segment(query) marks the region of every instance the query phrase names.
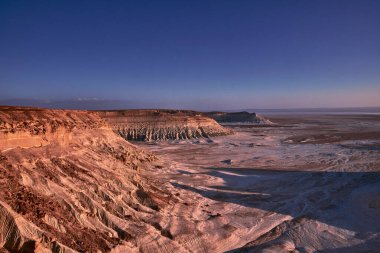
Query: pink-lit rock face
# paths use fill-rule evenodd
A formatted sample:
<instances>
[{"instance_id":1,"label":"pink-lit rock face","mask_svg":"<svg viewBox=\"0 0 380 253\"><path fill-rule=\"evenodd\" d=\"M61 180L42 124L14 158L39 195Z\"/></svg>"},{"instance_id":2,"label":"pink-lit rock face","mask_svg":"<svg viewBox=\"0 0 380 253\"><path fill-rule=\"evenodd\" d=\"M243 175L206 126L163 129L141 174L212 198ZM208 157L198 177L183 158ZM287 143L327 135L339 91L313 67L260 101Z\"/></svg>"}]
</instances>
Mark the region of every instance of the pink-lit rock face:
<instances>
[{"instance_id":1,"label":"pink-lit rock face","mask_svg":"<svg viewBox=\"0 0 380 253\"><path fill-rule=\"evenodd\" d=\"M12 107L0 107L0 150L17 147L26 148L44 146L55 142L58 145L65 145L69 143L74 136L76 132L85 129L98 129L107 125L96 113L81 111L49 110L45 110L36 108Z\"/></svg>"},{"instance_id":2,"label":"pink-lit rock face","mask_svg":"<svg viewBox=\"0 0 380 253\"><path fill-rule=\"evenodd\" d=\"M96 113L81 111L45 110L18 108L0 108L0 118L2 128L0 158L0 246L10 251L20 251L31 248L35 250L52 249L65 252L82 251L109 251L115 246L133 237L133 233L139 233L145 230L144 235L152 228L142 220L151 212L155 212L163 202L159 198L155 198L148 190L150 183L141 177L139 171L147 167L155 167L156 158L152 155L136 148L114 133L110 127Z\"/></svg>"}]
</instances>

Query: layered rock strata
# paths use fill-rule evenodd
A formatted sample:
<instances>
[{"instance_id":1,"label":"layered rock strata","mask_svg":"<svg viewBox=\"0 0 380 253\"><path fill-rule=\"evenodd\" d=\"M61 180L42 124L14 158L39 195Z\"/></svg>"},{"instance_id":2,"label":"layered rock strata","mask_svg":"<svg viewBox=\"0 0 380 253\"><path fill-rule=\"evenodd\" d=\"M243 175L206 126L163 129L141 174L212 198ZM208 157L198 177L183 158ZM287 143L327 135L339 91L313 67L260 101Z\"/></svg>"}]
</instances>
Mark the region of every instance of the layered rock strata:
<instances>
[{"instance_id":1,"label":"layered rock strata","mask_svg":"<svg viewBox=\"0 0 380 253\"><path fill-rule=\"evenodd\" d=\"M201 114L193 111L167 110L129 110L127 111L107 111L99 112L100 116L108 122L115 132L127 140L151 141L156 140L175 140L197 138L206 138L231 134L232 131L219 125L216 121Z\"/></svg>"},{"instance_id":2,"label":"layered rock strata","mask_svg":"<svg viewBox=\"0 0 380 253\"><path fill-rule=\"evenodd\" d=\"M151 223L159 213L158 211L168 203L171 193L160 190L146 176L147 170L156 170L157 158L135 147L116 134L96 112L55 110L46 110L27 108L0 107L0 252L107 252L122 244L125 253L133 249L138 250L145 236L154 237L156 242L164 244L171 240L169 233Z\"/></svg>"}]
</instances>

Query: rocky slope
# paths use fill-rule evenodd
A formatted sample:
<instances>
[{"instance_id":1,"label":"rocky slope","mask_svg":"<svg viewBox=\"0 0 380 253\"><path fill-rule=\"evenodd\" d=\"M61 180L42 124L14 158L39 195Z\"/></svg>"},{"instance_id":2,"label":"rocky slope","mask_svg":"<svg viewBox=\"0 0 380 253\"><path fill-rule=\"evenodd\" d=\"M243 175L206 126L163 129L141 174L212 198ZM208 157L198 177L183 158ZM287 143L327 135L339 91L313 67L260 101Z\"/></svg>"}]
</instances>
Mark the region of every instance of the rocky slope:
<instances>
[{"instance_id":1,"label":"rocky slope","mask_svg":"<svg viewBox=\"0 0 380 253\"><path fill-rule=\"evenodd\" d=\"M145 237L154 238L156 243L167 244L171 241L169 233L153 220L159 214L159 210L171 201L171 193L157 188L147 175L149 171L155 171L159 169L157 158L135 147L116 134L96 112L53 110L45 110L30 108L0 107L0 252L107 252L119 245L123 246L124 251L138 250Z\"/></svg>"},{"instance_id":2,"label":"rocky slope","mask_svg":"<svg viewBox=\"0 0 380 253\"><path fill-rule=\"evenodd\" d=\"M210 216L199 208L196 200L190 205L189 199L194 199L196 194L189 192L184 195L183 191L174 186L165 175L173 173L172 163L142 150L125 140L122 131L129 123L142 124L147 127L152 124L163 128L151 128L153 132L149 139L205 137L227 134L227 130L217 124L214 120L199 116L194 112L168 111L160 111L158 116L146 117L148 111L133 111L135 118L131 116L131 112L101 112L58 110L18 107L0 107L0 252L206 252L208 243L214 244L219 238L199 238L194 233L194 217L211 224ZM199 231L209 230L206 226ZM152 110L148 114L158 114Z\"/></svg>"},{"instance_id":3,"label":"rocky slope","mask_svg":"<svg viewBox=\"0 0 380 253\"><path fill-rule=\"evenodd\" d=\"M100 116L110 124L114 131L127 140L140 140L144 141L161 140L173 140L197 138L205 137L206 138L230 134L231 131L221 126L212 119L204 116L199 113L192 111L168 110L129 110L125 111L105 111L99 112Z\"/></svg>"},{"instance_id":4,"label":"rocky slope","mask_svg":"<svg viewBox=\"0 0 380 253\"><path fill-rule=\"evenodd\" d=\"M250 124L267 125L271 125L274 123L269 120L255 113L251 113L244 111L242 112L234 112L230 113L224 112L212 112L204 113L205 116L212 118L218 122L218 123L225 124Z\"/></svg>"}]
</instances>

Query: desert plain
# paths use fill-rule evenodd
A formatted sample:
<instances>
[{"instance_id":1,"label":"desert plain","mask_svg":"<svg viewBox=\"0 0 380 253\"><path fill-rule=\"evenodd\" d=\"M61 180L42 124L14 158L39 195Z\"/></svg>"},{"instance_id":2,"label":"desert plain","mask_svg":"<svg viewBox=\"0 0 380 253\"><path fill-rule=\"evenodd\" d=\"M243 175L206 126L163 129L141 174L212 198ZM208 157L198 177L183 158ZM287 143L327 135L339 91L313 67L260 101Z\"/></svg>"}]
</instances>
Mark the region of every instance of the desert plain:
<instances>
[{"instance_id":1,"label":"desert plain","mask_svg":"<svg viewBox=\"0 0 380 253\"><path fill-rule=\"evenodd\" d=\"M200 246L194 251L205 252L377 252L380 248L380 115L283 115L270 117L277 124L270 126L244 125L230 125L235 134L207 140L195 140L149 143L145 143L140 146L167 160L168 164L160 175L164 182L170 182L174 187L173 191L178 191L180 201L187 204L174 212L180 213L179 217L173 218L167 226L182 238L192 238L191 243Z\"/></svg>"}]
</instances>

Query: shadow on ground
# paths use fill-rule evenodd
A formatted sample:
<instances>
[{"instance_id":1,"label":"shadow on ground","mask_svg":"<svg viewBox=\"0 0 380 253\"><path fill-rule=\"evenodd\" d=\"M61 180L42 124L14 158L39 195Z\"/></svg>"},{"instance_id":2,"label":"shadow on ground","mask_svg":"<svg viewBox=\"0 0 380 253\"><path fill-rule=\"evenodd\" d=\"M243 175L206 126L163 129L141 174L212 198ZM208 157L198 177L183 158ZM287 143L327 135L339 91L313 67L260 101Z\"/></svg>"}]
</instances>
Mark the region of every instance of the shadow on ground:
<instances>
[{"instance_id":1,"label":"shadow on ground","mask_svg":"<svg viewBox=\"0 0 380 253\"><path fill-rule=\"evenodd\" d=\"M171 183L176 187L192 191L212 200L236 204L291 216L295 218L304 217L337 227L355 232L355 238L366 239L369 233L380 233L380 173L376 172L329 172L265 170L246 168L208 168L206 172L193 174L198 175L203 174L224 180L224 185L205 185L195 184L191 186L181 182ZM369 240L364 244L355 246L357 250L350 248L349 252L376 252L366 250L380 247L379 236L377 239ZM255 252L257 246L239 249L235 251ZM345 248L327 250L321 252L348 252ZM193 173L186 172L187 177Z\"/></svg>"}]
</instances>

